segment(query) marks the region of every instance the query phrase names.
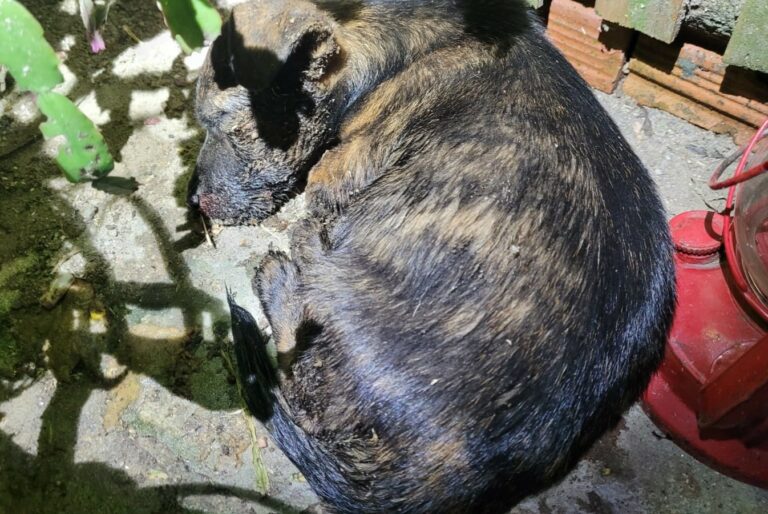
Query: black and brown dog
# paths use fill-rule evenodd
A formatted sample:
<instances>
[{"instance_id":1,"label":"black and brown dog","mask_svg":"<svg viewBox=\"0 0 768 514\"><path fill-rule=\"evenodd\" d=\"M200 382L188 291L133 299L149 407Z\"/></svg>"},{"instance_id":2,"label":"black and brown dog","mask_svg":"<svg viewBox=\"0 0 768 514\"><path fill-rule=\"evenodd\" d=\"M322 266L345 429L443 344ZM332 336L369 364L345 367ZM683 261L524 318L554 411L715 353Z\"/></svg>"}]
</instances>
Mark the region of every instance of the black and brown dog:
<instances>
[{"instance_id":1,"label":"black and brown dog","mask_svg":"<svg viewBox=\"0 0 768 514\"><path fill-rule=\"evenodd\" d=\"M521 0L341 0L320 2L264 0L238 6L210 53L198 85L198 115L207 131L189 201L211 217L230 222L263 219L304 186L311 215L294 232L291 255L270 254L257 272L256 286L281 356L280 372L271 366L262 336L249 314L232 303L233 329L239 366L253 414L265 422L277 444L300 469L328 509L338 512L500 512L563 476L591 444L637 399L661 358L675 298L670 242L663 209L649 175L585 84L547 40Z\"/></svg>"}]
</instances>

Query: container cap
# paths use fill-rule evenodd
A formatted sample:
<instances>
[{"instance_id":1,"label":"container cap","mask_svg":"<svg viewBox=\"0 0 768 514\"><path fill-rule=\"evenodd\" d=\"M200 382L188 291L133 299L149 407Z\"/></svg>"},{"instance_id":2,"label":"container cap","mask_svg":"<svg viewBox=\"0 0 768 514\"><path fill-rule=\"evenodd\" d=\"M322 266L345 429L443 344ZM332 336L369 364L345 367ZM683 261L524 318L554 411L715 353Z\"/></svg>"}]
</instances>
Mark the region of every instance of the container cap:
<instances>
[{"instance_id":1,"label":"container cap","mask_svg":"<svg viewBox=\"0 0 768 514\"><path fill-rule=\"evenodd\" d=\"M713 212L712 211L687 211L676 216L671 220L670 225L673 235L673 242L676 250L689 255L700 256L711 255L718 252L722 245L723 223L723 216Z\"/></svg>"}]
</instances>

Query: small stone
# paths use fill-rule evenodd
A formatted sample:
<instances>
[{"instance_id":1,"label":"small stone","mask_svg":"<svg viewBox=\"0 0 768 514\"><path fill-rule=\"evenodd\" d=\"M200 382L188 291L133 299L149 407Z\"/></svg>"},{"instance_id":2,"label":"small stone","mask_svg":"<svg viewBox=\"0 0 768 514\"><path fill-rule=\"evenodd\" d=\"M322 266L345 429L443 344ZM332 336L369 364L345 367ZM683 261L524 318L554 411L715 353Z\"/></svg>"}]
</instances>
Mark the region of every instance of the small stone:
<instances>
[{"instance_id":1,"label":"small stone","mask_svg":"<svg viewBox=\"0 0 768 514\"><path fill-rule=\"evenodd\" d=\"M157 481L166 480L168 479L168 475L164 472L160 470L158 470L152 469L154 470L150 470L147 474L147 478L150 480Z\"/></svg>"},{"instance_id":2,"label":"small stone","mask_svg":"<svg viewBox=\"0 0 768 514\"><path fill-rule=\"evenodd\" d=\"M642 140L652 138L654 134L653 127L652 123L647 111L643 111L639 121L635 123L634 127L634 131L637 137Z\"/></svg>"},{"instance_id":3,"label":"small stone","mask_svg":"<svg viewBox=\"0 0 768 514\"><path fill-rule=\"evenodd\" d=\"M54 279L46 292L42 297L40 301L42 306L47 309L51 309L57 305L69 290L76 279L71 273L59 273Z\"/></svg>"}]
</instances>

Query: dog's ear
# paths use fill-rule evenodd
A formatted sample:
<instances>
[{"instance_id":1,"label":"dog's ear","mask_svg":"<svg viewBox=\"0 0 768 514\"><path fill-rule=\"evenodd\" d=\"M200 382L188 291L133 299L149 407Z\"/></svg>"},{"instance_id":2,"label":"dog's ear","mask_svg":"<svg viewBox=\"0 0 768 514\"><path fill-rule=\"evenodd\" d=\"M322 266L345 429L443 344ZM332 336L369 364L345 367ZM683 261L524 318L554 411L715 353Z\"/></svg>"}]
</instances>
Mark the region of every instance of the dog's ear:
<instances>
[{"instance_id":1,"label":"dog's ear","mask_svg":"<svg viewBox=\"0 0 768 514\"><path fill-rule=\"evenodd\" d=\"M269 86L280 73L302 74L308 81L320 81L339 56L340 51L333 33L337 25L331 16L304 0L279 1L275 0L261 0L235 5L224 33L228 40L230 65L238 84L252 91L256 92Z\"/></svg>"}]
</instances>

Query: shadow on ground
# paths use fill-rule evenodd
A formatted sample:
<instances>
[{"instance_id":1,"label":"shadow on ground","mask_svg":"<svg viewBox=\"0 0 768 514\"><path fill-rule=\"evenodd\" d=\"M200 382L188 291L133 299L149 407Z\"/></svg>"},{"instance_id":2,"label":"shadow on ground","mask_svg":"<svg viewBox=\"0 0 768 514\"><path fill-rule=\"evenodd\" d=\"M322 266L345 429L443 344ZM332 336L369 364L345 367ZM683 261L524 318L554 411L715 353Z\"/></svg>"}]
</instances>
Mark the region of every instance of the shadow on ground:
<instances>
[{"instance_id":1,"label":"shadow on ground","mask_svg":"<svg viewBox=\"0 0 768 514\"><path fill-rule=\"evenodd\" d=\"M117 387L129 371L150 376L174 393L211 409L221 408L191 394L187 379L199 363L195 352L203 342L199 334L202 312L213 312L216 319L225 316L222 303L193 286L189 278L189 270L174 246L173 238L154 209L137 195L129 199L151 227L173 283L145 284L116 281L109 265L92 245L79 248L88 260L87 280L73 289L51 312L35 307L12 312L22 324L28 324L26 335L22 333L20 344L33 344L48 340L48 347L43 350L45 368L52 371L57 381L56 389L42 416L37 455L27 453L0 431L0 505L3 512L137 512L192 512L182 508L179 500L188 495L227 495L249 500L280 512L299 512L289 506L247 490L206 484L182 484L140 488L126 473L100 463L75 463L74 457L80 413L93 390ZM187 335L179 352L178 342L130 336L125 314L127 304L160 310L176 307L182 309ZM80 215L50 191L48 200L59 215L69 220L65 229L79 242L88 242ZM104 377L98 360L102 353L112 354L125 368L116 377ZM224 341L229 326L219 326L214 341L207 349L206 356L230 352ZM94 313L97 319L103 305L106 331L102 334L92 332ZM1 395L6 399L22 391L5 386ZM135 348L151 348L151 355L136 355ZM223 386L234 389L234 376ZM241 406L233 402L225 408L235 409ZM99 284L98 293L91 288L89 284ZM33 384L33 377L27 377L26 386Z\"/></svg>"},{"instance_id":2,"label":"shadow on ground","mask_svg":"<svg viewBox=\"0 0 768 514\"><path fill-rule=\"evenodd\" d=\"M0 160L0 199L4 213L0 228L0 402L16 397L50 371L56 379L56 388L43 413L36 455L27 452L0 430L0 512L71 513L92 512L193 512L182 507L183 497L208 495L233 496L279 512L299 512L284 503L244 489L197 482L143 488L124 471L96 462L75 462L80 414L93 391L115 389L131 372L149 376L175 394L211 410L234 410L241 407L232 374L220 376L223 382L215 387L232 392L224 398L195 393L190 384L203 363L213 358L231 362L226 337L229 330L227 311L219 300L194 286L181 252L199 245L204 238L194 230L179 239L167 228L162 215L139 194L118 187L151 230L171 282L149 283L119 281L108 261L88 237L87 221L52 189L43 185L60 173L51 162L41 156L41 140L33 135L28 142ZM165 29L153 0L118 3L112 11L105 35L109 49L101 55L71 55L66 64L79 79L70 96L76 98L94 89L99 106L111 114L110 122L100 127L117 160L128 157L120 154L137 123L129 121L130 91L166 87L171 92L164 111L170 117L192 116L192 102L181 92L190 85L178 79L186 71L181 56L177 57L169 74L125 80L110 73L112 60L125 48L134 44L133 36L146 41ZM127 317L132 304L150 312L176 308L182 312L184 332L167 338L131 333ZM77 36L80 50L85 46L79 18L59 11L59 2L31 0L24 5L43 22L49 41L56 46L67 33ZM81 253L88 265L56 307L44 309L38 300L51 280L62 253ZM194 137L181 145L181 157L187 171L176 180L175 194L179 203L196 154L199 138ZM212 341L205 341L201 334L204 314L215 320ZM104 371L103 355L113 356L112 370ZM106 70L95 79L92 72L102 68ZM116 86L126 95L109 91Z\"/></svg>"}]
</instances>

